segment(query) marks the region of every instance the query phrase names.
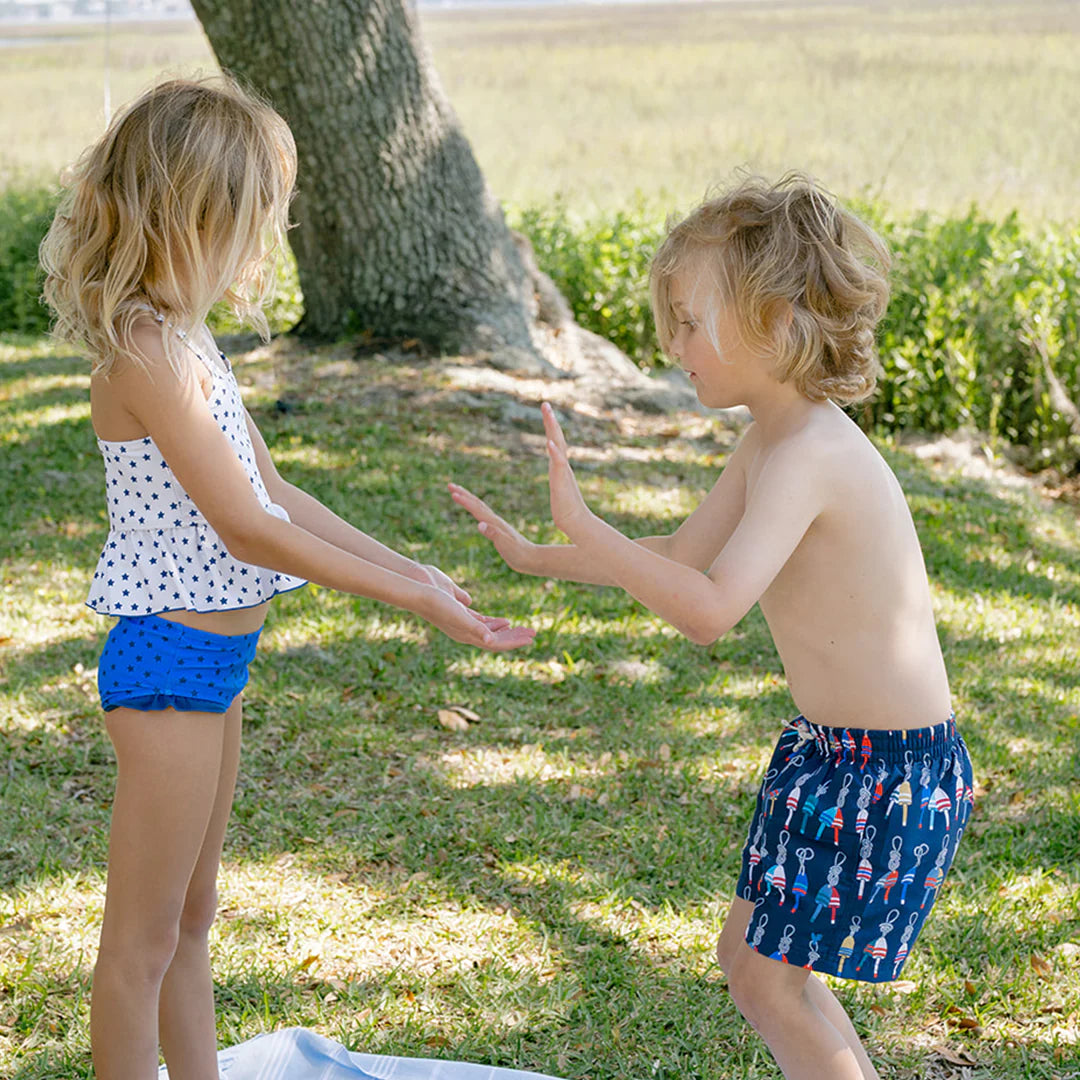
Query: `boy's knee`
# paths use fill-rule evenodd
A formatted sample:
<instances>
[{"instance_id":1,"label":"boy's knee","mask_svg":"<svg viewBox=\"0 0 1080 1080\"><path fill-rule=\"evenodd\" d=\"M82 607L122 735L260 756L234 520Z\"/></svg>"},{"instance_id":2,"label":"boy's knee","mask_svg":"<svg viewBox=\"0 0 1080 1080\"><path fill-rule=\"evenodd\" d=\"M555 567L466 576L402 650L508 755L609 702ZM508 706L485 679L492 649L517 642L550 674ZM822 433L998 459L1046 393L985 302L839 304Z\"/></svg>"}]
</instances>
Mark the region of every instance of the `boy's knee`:
<instances>
[{"instance_id":1,"label":"boy's knee","mask_svg":"<svg viewBox=\"0 0 1080 1080\"><path fill-rule=\"evenodd\" d=\"M746 956L730 959L731 968L725 968L728 978L728 987L733 1001L740 1013L753 1028L767 1037L768 1032L792 1013L791 989L781 980L768 977L768 969L762 967L760 963L748 962Z\"/></svg>"},{"instance_id":2,"label":"boy's knee","mask_svg":"<svg viewBox=\"0 0 1080 1080\"><path fill-rule=\"evenodd\" d=\"M718 965L725 975L730 976L735 965L737 950L741 942L737 940L730 940L722 934L717 942L715 953Z\"/></svg>"}]
</instances>

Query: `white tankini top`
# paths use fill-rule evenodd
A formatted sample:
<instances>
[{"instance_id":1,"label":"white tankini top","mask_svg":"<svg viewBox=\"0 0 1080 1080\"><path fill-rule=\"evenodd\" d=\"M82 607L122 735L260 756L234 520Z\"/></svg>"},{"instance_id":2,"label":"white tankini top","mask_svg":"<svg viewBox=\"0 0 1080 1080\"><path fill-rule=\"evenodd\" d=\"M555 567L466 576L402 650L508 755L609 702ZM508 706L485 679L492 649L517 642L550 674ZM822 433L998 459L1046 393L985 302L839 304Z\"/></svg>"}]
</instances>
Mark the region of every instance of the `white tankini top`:
<instances>
[{"instance_id":1,"label":"white tankini top","mask_svg":"<svg viewBox=\"0 0 1080 1080\"><path fill-rule=\"evenodd\" d=\"M303 579L235 560L175 477L151 437L124 441L96 440L104 458L110 530L93 577L87 605L98 613L116 616L146 615L175 610L210 612L239 609L257 605L275 595L307 584ZM184 341L215 376L208 404L212 415L233 446L263 509L288 522L286 509L272 502L257 467L238 384L228 360L220 351L214 364Z\"/></svg>"}]
</instances>

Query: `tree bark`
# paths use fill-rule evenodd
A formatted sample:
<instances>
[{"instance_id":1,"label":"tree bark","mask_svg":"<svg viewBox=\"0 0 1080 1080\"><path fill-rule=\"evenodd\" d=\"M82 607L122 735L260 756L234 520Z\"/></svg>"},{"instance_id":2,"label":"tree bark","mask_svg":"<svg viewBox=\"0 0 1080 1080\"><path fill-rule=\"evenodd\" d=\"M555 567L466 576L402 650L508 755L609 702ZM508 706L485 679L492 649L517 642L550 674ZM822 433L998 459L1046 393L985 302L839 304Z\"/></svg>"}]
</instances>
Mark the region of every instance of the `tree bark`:
<instances>
[{"instance_id":1,"label":"tree bark","mask_svg":"<svg viewBox=\"0 0 1080 1080\"><path fill-rule=\"evenodd\" d=\"M325 338L366 330L378 337L417 337L447 350L497 352L510 365L546 369L534 328L537 305L535 289L499 207L485 181L437 77L408 0L193 0L193 6L221 66L266 96L291 125L299 152L298 189L290 237L306 302L302 331Z\"/></svg>"}]
</instances>

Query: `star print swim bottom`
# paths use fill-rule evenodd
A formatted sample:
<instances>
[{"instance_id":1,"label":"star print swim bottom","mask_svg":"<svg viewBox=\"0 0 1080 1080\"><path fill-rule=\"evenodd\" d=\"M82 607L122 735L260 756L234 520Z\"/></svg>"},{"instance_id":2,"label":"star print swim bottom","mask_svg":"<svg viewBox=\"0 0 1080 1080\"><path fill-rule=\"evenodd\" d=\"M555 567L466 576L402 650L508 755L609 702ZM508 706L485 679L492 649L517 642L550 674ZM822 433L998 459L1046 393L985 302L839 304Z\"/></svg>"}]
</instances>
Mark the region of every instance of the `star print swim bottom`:
<instances>
[{"instance_id":1,"label":"star print swim bottom","mask_svg":"<svg viewBox=\"0 0 1080 1080\"><path fill-rule=\"evenodd\" d=\"M755 904L745 938L753 949L775 960L850 979L881 982L898 978L914 941L937 896L951 864L973 804L971 762L953 717L933 726L908 730L863 730L814 725L801 716L784 728L764 777L749 830L736 894Z\"/></svg>"},{"instance_id":2,"label":"star print swim bottom","mask_svg":"<svg viewBox=\"0 0 1080 1080\"><path fill-rule=\"evenodd\" d=\"M254 657L260 631L239 635L224 635L198 630L153 615L121 617L108 634L98 669L98 687L104 711L124 707L150 712L172 708L177 710L223 713L248 682L248 666Z\"/></svg>"}]
</instances>

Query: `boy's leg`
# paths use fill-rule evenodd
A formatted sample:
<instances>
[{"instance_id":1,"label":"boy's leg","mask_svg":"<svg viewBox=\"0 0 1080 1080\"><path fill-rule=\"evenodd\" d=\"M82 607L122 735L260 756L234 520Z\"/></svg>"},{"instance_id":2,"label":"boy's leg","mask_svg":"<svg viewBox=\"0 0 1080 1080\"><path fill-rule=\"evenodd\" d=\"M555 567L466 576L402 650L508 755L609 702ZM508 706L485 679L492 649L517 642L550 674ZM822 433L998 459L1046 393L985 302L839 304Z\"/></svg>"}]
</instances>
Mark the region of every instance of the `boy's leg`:
<instances>
[{"instance_id":1,"label":"boy's leg","mask_svg":"<svg viewBox=\"0 0 1080 1080\"><path fill-rule=\"evenodd\" d=\"M738 897L732 903L717 946L717 961L728 977L729 989L739 1010L764 1039L788 1080L880 1080L843 1007L824 983L806 969L767 958L746 945L745 933L754 909L753 903Z\"/></svg>"},{"instance_id":2,"label":"boy's leg","mask_svg":"<svg viewBox=\"0 0 1080 1080\"><path fill-rule=\"evenodd\" d=\"M161 982L174 956L185 895L211 819L222 766L222 715L177 711L144 712L123 708L106 713L106 726L117 756L117 782L110 831L108 880L100 946L94 975L91 1008L91 1037L95 1074L99 1080L156 1080L158 1064L158 1004Z\"/></svg>"},{"instance_id":3,"label":"boy's leg","mask_svg":"<svg viewBox=\"0 0 1080 1080\"><path fill-rule=\"evenodd\" d=\"M242 716L241 699L238 695L224 715L223 746L215 801L200 852L188 886L179 923L179 937L175 954L162 982L158 1013L160 1042L171 1080L197 1080L217 1076L216 1024L208 941L209 931L216 915L217 901L217 876L226 829L232 806L240 755Z\"/></svg>"}]
</instances>

